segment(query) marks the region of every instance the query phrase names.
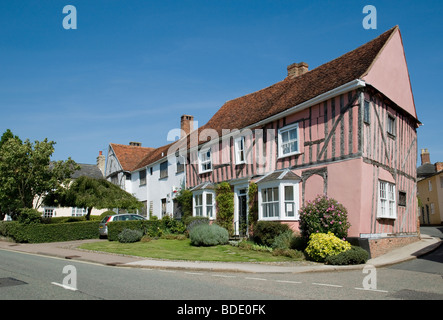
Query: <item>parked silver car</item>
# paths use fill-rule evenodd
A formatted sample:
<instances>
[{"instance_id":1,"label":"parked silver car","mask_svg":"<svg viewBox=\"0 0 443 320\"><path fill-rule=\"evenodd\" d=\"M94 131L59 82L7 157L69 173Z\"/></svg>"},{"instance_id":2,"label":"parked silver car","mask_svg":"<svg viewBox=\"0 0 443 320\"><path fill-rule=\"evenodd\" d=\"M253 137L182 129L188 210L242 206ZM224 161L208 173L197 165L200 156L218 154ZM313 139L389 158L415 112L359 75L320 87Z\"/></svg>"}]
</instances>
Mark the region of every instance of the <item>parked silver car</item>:
<instances>
[{"instance_id":1,"label":"parked silver car","mask_svg":"<svg viewBox=\"0 0 443 320\"><path fill-rule=\"evenodd\" d=\"M107 224L110 222L119 221L140 220L147 220L146 218L140 215L136 214L117 214L115 215L110 215L103 218L99 225L99 229L100 237L107 237Z\"/></svg>"}]
</instances>

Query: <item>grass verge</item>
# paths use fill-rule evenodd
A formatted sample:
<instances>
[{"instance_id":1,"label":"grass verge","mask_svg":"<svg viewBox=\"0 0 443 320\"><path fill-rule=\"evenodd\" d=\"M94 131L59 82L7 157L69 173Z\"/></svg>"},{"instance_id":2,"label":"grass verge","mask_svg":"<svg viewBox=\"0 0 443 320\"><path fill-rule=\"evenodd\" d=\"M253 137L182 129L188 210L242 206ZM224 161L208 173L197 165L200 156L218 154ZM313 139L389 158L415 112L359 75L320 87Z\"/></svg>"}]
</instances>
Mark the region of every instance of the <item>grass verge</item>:
<instances>
[{"instance_id":1,"label":"grass verge","mask_svg":"<svg viewBox=\"0 0 443 320\"><path fill-rule=\"evenodd\" d=\"M89 250L112 253L129 255L159 259L182 260L205 261L242 262L278 262L299 261L304 259L298 260L283 256L275 256L268 252L255 251L251 250L247 250L229 245L223 245L208 247L200 247L192 246L189 239L181 240L158 239L147 242L125 243L120 243L116 241L103 241L83 244L78 248Z\"/></svg>"}]
</instances>

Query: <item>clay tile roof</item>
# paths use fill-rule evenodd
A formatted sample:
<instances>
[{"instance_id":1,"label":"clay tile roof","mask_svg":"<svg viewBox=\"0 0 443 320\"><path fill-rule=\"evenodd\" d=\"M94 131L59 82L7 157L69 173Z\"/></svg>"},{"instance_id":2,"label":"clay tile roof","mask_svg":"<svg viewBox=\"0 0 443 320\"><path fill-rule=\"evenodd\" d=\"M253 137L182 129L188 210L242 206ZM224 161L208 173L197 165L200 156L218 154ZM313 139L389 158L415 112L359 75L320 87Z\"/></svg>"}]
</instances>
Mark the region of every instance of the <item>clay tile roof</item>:
<instances>
[{"instance_id":1,"label":"clay tile roof","mask_svg":"<svg viewBox=\"0 0 443 320\"><path fill-rule=\"evenodd\" d=\"M168 154L168 149L174 144L172 143L152 150L152 152L141 158L139 158L134 168L135 169L137 169L142 168L159 160L167 156Z\"/></svg>"},{"instance_id":2,"label":"clay tile roof","mask_svg":"<svg viewBox=\"0 0 443 320\"><path fill-rule=\"evenodd\" d=\"M281 81L264 89L227 102L215 114L201 129L208 128L214 129L221 134L221 129L241 129L272 116L354 80L361 78L368 70L385 44L398 27L397 25L371 41L333 60L294 78L288 77Z\"/></svg>"},{"instance_id":3,"label":"clay tile roof","mask_svg":"<svg viewBox=\"0 0 443 320\"><path fill-rule=\"evenodd\" d=\"M124 171L132 171L138 168L137 165L140 161L140 160L144 158L155 150L154 148L141 147L137 146L132 146L112 143L110 144Z\"/></svg>"},{"instance_id":4,"label":"clay tile roof","mask_svg":"<svg viewBox=\"0 0 443 320\"><path fill-rule=\"evenodd\" d=\"M270 117L336 88L347 83L360 78L366 74L386 43L399 27L395 26L371 41L337 58L299 76L294 78L287 78L273 85L253 93L226 102L205 125L196 130L200 131L206 129L215 129L221 137L223 129L241 129ZM168 150L171 144L141 154L127 151L123 152L124 156L122 157L125 167L135 169L142 168L167 156ZM133 147L117 145L122 147L131 148L129 150L150 148Z\"/></svg>"}]
</instances>

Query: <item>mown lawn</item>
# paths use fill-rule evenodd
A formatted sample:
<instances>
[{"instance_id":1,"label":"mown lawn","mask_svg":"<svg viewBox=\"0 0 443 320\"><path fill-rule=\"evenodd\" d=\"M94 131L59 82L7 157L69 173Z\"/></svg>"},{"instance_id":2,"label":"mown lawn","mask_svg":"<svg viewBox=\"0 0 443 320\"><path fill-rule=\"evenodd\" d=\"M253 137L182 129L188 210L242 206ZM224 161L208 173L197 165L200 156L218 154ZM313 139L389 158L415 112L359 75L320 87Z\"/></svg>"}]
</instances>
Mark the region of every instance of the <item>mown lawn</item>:
<instances>
[{"instance_id":1,"label":"mown lawn","mask_svg":"<svg viewBox=\"0 0 443 320\"><path fill-rule=\"evenodd\" d=\"M210 261L239 262L268 262L295 261L295 259L283 256L274 256L269 252L265 252L243 249L229 245L223 245L208 247L200 247L192 246L189 239L183 240L158 239L147 242L123 243L115 241L103 241L83 244L79 248L83 249L144 257L149 258L179 260Z\"/></svg>"}]
</instances>

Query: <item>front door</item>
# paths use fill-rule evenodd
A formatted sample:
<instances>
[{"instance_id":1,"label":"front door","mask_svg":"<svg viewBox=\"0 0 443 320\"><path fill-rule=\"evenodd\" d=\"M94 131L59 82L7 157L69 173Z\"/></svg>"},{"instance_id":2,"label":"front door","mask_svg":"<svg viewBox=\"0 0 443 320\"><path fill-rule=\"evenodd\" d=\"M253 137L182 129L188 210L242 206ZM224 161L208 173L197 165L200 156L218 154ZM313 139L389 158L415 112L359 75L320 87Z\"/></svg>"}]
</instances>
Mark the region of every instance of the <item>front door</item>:
<instances>
[{"instance_id":1,"label":"front door","mask_svg":"<svg viewBox=\"0 0 443 320\"><path fill-rule=\"evenodd\" d=\"M247 235L248 228L247 217L247 206L248 208L247 201L247 195L246 193L247 189L241 189L240 191L239 189L238 200L238 207L239 227L239 236L243 237Z\"/></svg>"}]
</instances>

